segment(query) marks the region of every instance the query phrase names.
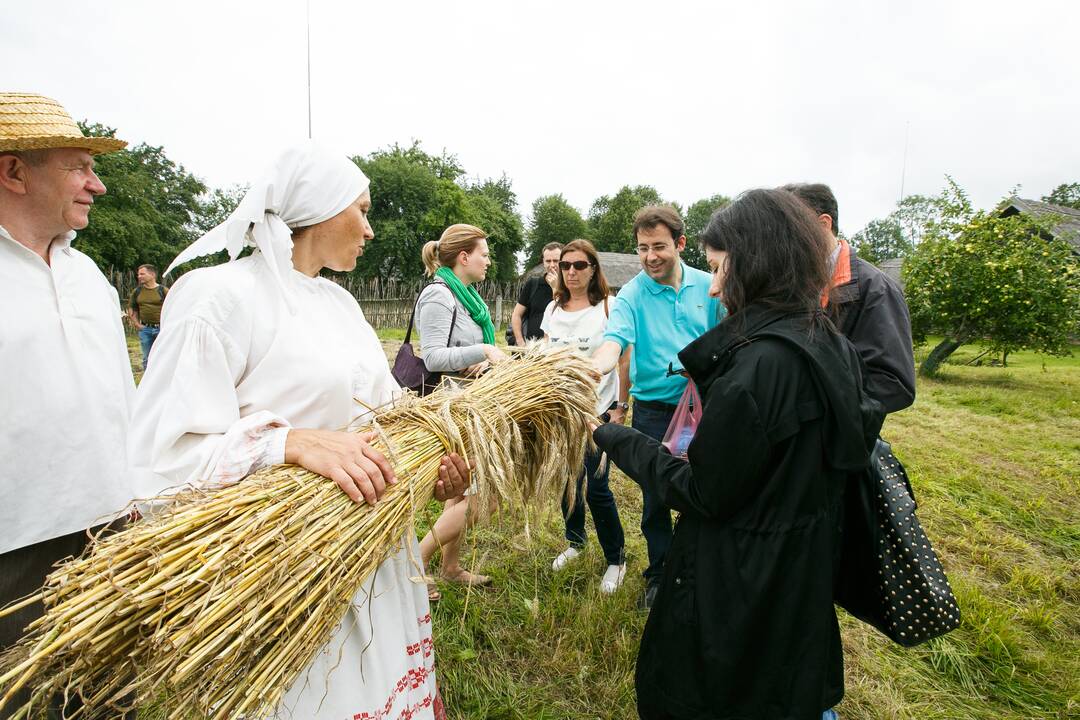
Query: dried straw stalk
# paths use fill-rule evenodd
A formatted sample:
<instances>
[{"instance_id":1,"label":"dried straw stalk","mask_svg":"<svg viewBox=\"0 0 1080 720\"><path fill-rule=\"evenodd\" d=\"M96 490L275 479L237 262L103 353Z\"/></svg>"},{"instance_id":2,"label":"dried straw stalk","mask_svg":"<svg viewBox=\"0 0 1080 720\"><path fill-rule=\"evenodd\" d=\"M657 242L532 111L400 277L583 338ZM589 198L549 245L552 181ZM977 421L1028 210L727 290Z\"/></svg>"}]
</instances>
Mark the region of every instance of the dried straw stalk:
<instances>
[{"instance_id":1,"label":"dried straw stalk","mask_svg":"<svg viewBox=\"0 0 1080 720\"><path fill-rule=\"evenodd\" d=\"M412 529L414 513L431 499L441 457L452 450L476 462L477 500L484 508L489 499L525 507L555 503L580 465L597 396L587 363L568 353L531 348L516 360L501 364L465 389L443 389L423 399L411 398L379 413L371 427L382 432L376 444L390 459L399 480L375 507L353 504L333 483L295 466L278 466L253 474L243 482L211 491L190 490L168 498L163 509L120 532L97 539L83 556L61 565L49 577L40 595L46 606L45 615L30 626L24 639L0 659L0 708L19 687L32 687L33 698L13 716L32 718L57 691L86 703L74 718L117 717L127 708L165 697L166 718L208 717L225 719L266 716L331 635L359 587Z\"/></svg>"}]
</instances>

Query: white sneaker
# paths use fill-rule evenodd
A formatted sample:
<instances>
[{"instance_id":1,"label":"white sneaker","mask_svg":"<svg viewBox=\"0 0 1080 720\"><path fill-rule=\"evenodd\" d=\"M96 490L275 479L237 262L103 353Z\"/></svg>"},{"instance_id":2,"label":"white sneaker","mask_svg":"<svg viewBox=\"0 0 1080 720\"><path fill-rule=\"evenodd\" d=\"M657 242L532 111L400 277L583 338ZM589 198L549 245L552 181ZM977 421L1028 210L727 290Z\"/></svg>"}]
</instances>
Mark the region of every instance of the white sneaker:
<instances>
[{"instance_id":1,"label":"white sneaker","mask_svg":"<svg viewBox=\"0 0 1080 720\"><path fill-rule=\"evenodd\" d=\"M552 569L556 571L562 570L565 567L580 554L579 550L573 547L569 547L557 556L552 563Z\"/></svg>"},{"instance_id":2,"label":"white sneaker","mask_svg":"<svg viewBox=\"0 0 1080 720\"><path fill-rule=\"evenodd\" d=\"M626 567L625 563L618 565L608 565L600 584L600 592L603 594L612 594L620 587L624 579Z\"/></svg>"}]
</instances>

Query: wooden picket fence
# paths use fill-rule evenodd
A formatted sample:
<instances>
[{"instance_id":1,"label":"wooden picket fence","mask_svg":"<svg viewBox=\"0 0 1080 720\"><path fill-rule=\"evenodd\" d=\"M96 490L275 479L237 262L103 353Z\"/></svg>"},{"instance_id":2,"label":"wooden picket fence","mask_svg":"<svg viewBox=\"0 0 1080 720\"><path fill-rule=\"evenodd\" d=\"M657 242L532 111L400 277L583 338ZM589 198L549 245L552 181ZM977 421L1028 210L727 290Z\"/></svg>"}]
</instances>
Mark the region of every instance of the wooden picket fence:
<instances>
[{"instance_id":1,"label":"wooden picket fence","mask_svg":"<svg viewBox=\"0 0 1080 720\"><path fill-rule=\"evenodd\" d=\"M422 280L401 281L392 279L374 278L367 280L358 280L349 276L327 275L328 279L335 281L356 297L369 323L376 329L406 328L417 295L427 282ZM497 330L507 327L523 281L519 280L510 282L485 281L474 286L487 303ZM119 293L122 307L126 308L128 300L137 283L134 272L110 269L105 275Z\"/></svg>"}]
</instances>

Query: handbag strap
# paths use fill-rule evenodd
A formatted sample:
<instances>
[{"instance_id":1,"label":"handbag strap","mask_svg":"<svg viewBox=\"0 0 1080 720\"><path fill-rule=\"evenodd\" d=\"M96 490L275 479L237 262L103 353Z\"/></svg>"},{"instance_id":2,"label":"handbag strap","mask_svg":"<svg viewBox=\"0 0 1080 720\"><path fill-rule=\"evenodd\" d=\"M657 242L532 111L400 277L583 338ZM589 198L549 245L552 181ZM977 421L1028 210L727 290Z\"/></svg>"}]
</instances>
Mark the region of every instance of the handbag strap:
<instances>
[{"instance_id":1,"label":"handbag strap","mask_svg":"<svg viewBox=\"0 0 1080 720\"><path fill-rule=\"evenodd\" d=\"M423 287L418 294L413 307L408 324L405 338L403 342L405 344L411 343L411 334L413 327L417 308L420 297L425 290L432 285L443 285L449 289L449 286L444 282L437 280ZM449 330L446 347L450 347L451 337L456 323L456 319L458 304L455 297L451 323Z\"/></svg>"}]
</instances>

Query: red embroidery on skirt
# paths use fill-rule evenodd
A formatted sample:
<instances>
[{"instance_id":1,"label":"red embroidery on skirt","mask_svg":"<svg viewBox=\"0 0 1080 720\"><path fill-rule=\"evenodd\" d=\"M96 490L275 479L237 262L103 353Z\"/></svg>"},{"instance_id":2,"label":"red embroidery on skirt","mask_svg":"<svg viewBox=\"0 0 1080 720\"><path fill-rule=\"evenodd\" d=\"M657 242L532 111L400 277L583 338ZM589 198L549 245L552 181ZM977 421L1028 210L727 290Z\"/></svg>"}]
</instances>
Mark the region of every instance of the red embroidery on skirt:
<instances>
[{"instance_id":1,"label":"red embroidery on skirt","mask_svg":"<svg viewBox=\"0 0 1080 720\"><path fill-rule=\"evenodd\" d=\"M434 668L421 667L409 669L403 677L398 680L390 696L382 708L373 712L366 711L354 714L350 720L388 720L392 709L398 696L410 690L416 690L422 687L434 672ZM413 704L402 709L396 720L414 720L423 710L431 708L435 720L446 720L445 708L437 687L434 695L430 694ZM422 637L420 642L406 645L405 650L409 657L421 654L424 659L430 658L435 650L432 637ZM430 613L425 616L417 619L419 626L430 624L432 619Z\"/></svg>"}]
</instances>

